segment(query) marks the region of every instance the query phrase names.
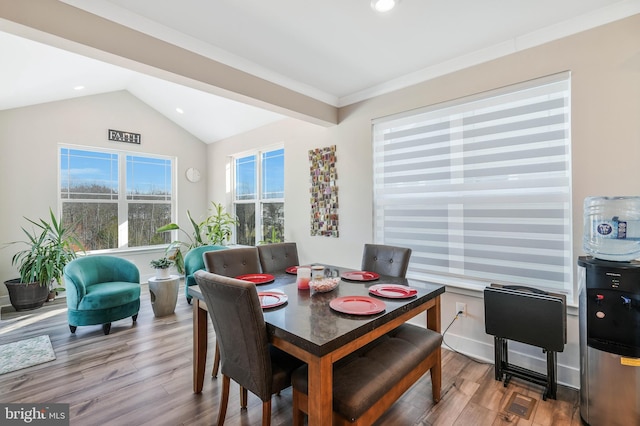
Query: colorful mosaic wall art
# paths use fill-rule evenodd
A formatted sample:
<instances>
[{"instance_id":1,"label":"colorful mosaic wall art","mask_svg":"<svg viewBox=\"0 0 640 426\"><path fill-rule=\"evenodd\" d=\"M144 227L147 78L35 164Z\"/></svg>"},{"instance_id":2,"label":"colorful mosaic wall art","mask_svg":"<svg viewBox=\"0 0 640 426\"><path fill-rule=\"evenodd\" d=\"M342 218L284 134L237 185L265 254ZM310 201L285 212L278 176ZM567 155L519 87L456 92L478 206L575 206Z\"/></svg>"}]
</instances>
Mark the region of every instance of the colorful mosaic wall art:
<instances>
[{"instance_id":1,"label":"colorful mosaic wall art","mask_svg":"<svg viewBox=\"0 0 640 426\"><path fill-rule=\"evenodd\" d=\"M311 185L310 189L311 217L311 221L310 226L311 236L322 236L339 238L338 195L336 160L336 145L328 147L309 150L310 173Z\"/></svg>"}]
</instances>

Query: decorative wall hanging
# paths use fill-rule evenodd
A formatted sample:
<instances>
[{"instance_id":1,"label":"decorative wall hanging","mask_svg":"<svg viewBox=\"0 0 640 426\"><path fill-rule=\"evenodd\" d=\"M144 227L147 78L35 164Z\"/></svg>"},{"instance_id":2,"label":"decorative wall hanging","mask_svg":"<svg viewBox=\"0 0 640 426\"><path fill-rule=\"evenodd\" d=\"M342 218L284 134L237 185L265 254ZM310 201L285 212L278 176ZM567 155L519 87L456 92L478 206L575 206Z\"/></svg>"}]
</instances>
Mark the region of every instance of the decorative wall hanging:
<instances>
[{"instance_id":1,"label":"decorative wall hanging","mask_svg":"<svg viewBox=\"0 0 640 426\"><path fill-rule=\"evenodd\" d=\"M338 223L338 194L336 160L336 145L328 147L311 150L309 150L310 173L311 183L310 193L311 211L311 236L323 236L339 238Z\"/></svg>"},{"instance_id":2,"label":"decorative wall hanging","mask_svg":"<svg viewBox=\"0 0 640 426\"><path fill-rule=\"evenodd\" d=\"M108 129L108 140L113 141L129 143L137 144L141 144L141 134L137 133L127 132L119 130Z\"/></svg>"}]
</instances>

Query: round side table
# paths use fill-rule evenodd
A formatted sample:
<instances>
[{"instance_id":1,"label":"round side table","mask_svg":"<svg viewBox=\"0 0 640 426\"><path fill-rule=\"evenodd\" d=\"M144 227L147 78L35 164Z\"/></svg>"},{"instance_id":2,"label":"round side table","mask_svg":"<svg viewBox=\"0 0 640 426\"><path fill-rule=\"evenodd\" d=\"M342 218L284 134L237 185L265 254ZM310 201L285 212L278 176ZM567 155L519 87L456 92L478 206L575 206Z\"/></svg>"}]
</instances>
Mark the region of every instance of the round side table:
<instances>
[{"instance_id":1,"label":"round side table","mask_svg":"<svg viewBox=\"0 0 640 426\"><path fill-rule=\"evenodd\" d=\"M149 278L148 282L153 312L155 317L160 317L173 314L176 306L180 279L180 276L176 275L172 275L166 279Z\"/></svg>"}]
</instances>

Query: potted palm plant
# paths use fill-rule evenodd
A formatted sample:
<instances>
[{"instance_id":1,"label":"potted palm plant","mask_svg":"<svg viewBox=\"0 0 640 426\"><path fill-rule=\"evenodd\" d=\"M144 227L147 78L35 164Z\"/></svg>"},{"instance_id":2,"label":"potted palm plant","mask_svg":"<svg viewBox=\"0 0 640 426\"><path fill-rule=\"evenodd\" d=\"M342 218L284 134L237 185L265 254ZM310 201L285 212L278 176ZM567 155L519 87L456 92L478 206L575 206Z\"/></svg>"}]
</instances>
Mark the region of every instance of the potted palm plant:
<instances>
[{"instance_id":1,"label":"potted palm plant","mask_svg":"<svg viewBox=\"0 0 640 426\"><path fill-rule=\"evenodd\" d=\"M67 263L76 258L76 252L84 249L71 229L65 227L50 208L50 216L48 221L43 219L35 220L24 218L33 225L31 229L22 228L27 240L9 243L10 245L17 244L26 245L24 249L17 252L12 258L12 265L17 266L20 274L20 278L5 281L11 304L17 311L37 308L41 307L48 297L51 290L59 290L64 267Z\"/></svg>"},{"instance_id":2,"label":"potted palm plant","mask_svg":"<svg viewBox=\"0 0 640 426\"><path fill-rule=\"evenodd\" d=\"M166 253L170 254L170 258L175 262L176 268L180 274L184 274L184 253L188 252L192 248L201 246L207 244L206 240L202 232L203 222L197 223L192 217L189 211L187 209L187 215L190 222L192 224L193 230L191 235L175 223L170 223L157 229L156 232L168 232L176 230L181 231L186 237L186 241L179 239L171 242L167 248Z\"/></svg>"},{"instance_id":3,"label":"potted palm plant","mask_svg":"<svg viewBox=\"0 0 640 426\"><path fill-rule=\"evenodd\" d=\"M233 229L238 223L237 218L224 211L224 207L220 204L212 202L211 212L202 222L196 222L192 217L189 211L186 212L193 229L192 233L190 234L175 223L168 224L157 229L156 232L168 232L176 230L180 231L186 236L186 240L176 240L170 243L166 250L170 255L170 259L175 261L176 268L180 274L184 274L184 254L193 248L209 244L216 245L225 245L230 239Z\"/></svg>"}]
</instances>

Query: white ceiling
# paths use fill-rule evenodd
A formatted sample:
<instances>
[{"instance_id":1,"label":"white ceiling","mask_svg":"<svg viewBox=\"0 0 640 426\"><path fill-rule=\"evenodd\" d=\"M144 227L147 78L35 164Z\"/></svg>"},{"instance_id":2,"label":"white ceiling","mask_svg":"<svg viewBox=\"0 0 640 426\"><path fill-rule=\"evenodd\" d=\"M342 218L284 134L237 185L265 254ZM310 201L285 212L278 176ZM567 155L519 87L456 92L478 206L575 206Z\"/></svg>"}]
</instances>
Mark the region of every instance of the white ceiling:
<instances>
[{"instance_id":1,"label":"white ceiling","mask_svg":"<svg viewBox=\"0 0 640 426\"><path fill-rule=\"evenodd\" d=\"M396 10L384 16L371 11L370 0L332 0L312 1L290 0L161 0L62 0L71 5L212 58L218 61L335 106L343 106L542 43L635 14L640 13L640 0L402 0ZM118 90L127 90L206 143L211 143L280 119L281 115L202 92L5 33L0 33L0 56L11 59L0 66L0 110ZM76 85L83 85L85 90L73 91ZM175 108L182 108L185 114L178 114Z\"/></svg>"}]
</instances>

